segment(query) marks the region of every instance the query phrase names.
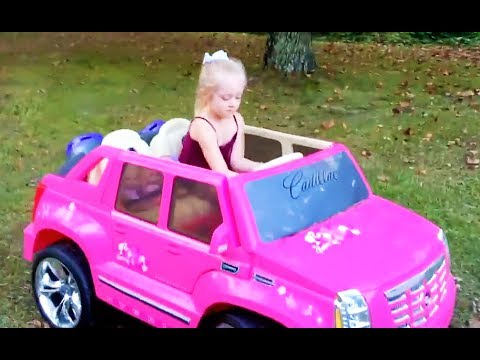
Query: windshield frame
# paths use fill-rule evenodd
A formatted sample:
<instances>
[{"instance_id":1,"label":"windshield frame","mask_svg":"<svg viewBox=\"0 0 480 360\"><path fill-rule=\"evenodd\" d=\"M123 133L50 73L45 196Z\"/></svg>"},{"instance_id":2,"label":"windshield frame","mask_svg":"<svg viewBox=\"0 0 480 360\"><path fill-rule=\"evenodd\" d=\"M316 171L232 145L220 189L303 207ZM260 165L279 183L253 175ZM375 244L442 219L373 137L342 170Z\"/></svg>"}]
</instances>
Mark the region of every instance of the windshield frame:
<instances>
[{"instance_id":1,"label":"windshield frame","mask_svg":"<svg viewBox=\"0 0 480 360\"><path fill-rule=\"evenodd\" d=\"M256 223L254 211L246 189L247 184L252 182L295 170L299 168L317 163L343 152L349 158L365 187L367 192L366 198L360 201L361 202L369 199L373 193L370 184L355 158L347 147L342 144L334 143L331 147L314 153L297 160L292 161L275 167L243 174L229 179L232 198L233 214L241 232L240 236L242 244L253 251L259 244L264 245L281 240L279 239L272 241L263 241L261 235ZM354 206L359 203L351 205Z\"/></svg>"}]
</instances>

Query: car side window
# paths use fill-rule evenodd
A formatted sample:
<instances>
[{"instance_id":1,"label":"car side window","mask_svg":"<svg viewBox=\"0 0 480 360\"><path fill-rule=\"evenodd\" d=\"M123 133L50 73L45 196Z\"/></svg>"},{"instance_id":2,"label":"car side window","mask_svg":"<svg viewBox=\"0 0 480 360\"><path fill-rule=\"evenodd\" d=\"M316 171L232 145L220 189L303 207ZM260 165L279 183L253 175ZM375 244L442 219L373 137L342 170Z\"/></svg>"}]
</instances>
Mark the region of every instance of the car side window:
<instances>
[{"instance_id":1,"label":"car side window","mask_svg":"<svg viewBox=\"0 0 480 360\"><path fill-rule=\"evenodd\" d=\"M144 221L155 224L158 222L163 183L163 174L159 171L136 165L125 163L123 167L116 200L115 209L120 212L124 213Z\"/></svg>"},{"instance_id":2,"label":"car side window","mask_svg":"<svg viewBox=\"0 0 480 360\"><path fill-rule=\"evenodd\" d=\"M209 244L215 230L223 221L216 188L212 185L198 181L175 176L173 186L168 223L168 228L173 231L204 243Z\"/></svg>"}]
</instances>

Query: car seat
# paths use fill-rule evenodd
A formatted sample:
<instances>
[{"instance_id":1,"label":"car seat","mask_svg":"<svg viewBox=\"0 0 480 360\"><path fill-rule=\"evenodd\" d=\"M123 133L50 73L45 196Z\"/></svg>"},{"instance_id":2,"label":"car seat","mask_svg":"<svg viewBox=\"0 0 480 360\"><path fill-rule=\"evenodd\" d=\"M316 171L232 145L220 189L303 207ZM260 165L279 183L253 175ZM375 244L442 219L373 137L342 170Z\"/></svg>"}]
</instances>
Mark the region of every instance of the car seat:
<instances>
[{"instance_id":1,"label":"car seat","mask_svg":"<svg viewBox=\"0 0 480 360\"><path fill-rule=\"evenodd\" d=\"M182 140L187 133L191 122L184 118L172 118L164 123L160 128L158 134L153 137L150 143L150 147L152 156L159 157L167 156L177 161L183 147Z\"/></svg>"},{"instance_id":2,"label":"car seat","mask_svg":"<svg viewBox=\"0 0 480 360\"><path fill-rule=\"evenodd\" d=\"M141 154L147 155L151 155L151 151L147 143L143 140L137 132L129 129L118 129L120 130L115 130L107 134L103 139L101 145L108 146L130 151L134 151ZM105 169L109 159L102 159L89 173L87 177L87 182L94 185L98 184Z\"/></svg>"}]
</instances>

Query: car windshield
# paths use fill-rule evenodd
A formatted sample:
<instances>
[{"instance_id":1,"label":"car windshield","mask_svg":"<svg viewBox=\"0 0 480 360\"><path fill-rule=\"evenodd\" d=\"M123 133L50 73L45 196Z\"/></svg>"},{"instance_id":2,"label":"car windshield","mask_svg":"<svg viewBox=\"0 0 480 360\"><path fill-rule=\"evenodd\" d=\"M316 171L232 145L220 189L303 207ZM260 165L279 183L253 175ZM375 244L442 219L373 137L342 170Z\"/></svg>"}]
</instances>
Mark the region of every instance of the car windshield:
<instances>
[{"instance_id":1,"label":"car windshield","mask_svg":"<svg viewBox=\"0 0 480 360\"><path fill-rule=\"evenodd\" d=\"M245 186L247 197L251 205L256 224L262 241L269 242L294 234L349 208L368 197L368 191L367 187L352 161L346 152L340 152L334 155L311 164L282 173L248 182Z\"/></svg>"}]
</instances>

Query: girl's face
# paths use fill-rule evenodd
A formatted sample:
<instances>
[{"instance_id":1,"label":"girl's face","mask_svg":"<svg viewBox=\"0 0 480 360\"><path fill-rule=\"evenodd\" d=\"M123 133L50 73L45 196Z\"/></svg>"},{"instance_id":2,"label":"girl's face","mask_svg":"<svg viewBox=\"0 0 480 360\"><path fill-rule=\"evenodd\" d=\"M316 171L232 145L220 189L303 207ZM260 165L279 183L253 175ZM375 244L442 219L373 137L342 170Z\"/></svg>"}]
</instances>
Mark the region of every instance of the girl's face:
<instances>
[{"instance_id":1,"label":"girl's face","mask_svg":"<svg viewBox=\"0 0 480 360\"><path fill-rule=\"evenodd\" d=\"M239 76L229 74L223 76L220 81L216 90L212 95L210 105L210 110L212 111L221 118L231 117L239 109L245 85L243 79Z\"/></svg>"}]
</instances>

